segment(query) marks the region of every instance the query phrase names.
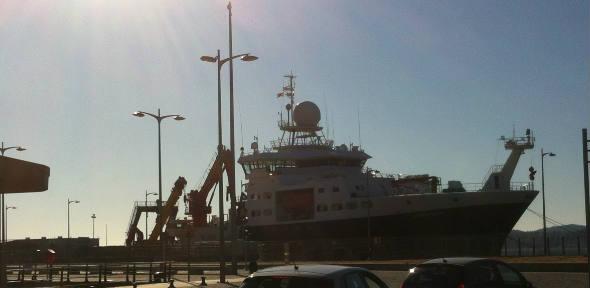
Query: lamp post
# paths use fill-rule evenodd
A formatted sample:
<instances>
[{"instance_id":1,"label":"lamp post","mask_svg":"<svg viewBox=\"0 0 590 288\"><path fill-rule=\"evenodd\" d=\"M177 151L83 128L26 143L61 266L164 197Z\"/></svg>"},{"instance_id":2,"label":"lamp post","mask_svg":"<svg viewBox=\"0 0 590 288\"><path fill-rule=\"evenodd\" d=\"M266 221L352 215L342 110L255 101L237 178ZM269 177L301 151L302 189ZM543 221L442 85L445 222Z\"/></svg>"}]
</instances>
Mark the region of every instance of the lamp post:
<instances>
[{"instance_id":1,"label":"lamp post","mask_svg":"<svg viewBox=\"0 0 590 288\"><path fill-rule=\"evenodd\" d=\"M4 225L5 231L5 236L4 234L5 240L6 243L7 241L7 232L8 216L8 210L11 209L15 209L18 207L14 206L6 206L5 208L6 212L4 220L5 221Z\"/></svg>"},{"instance_id":2,"label":"lamp post","mask_svg":"<svg viewBox=\"0 0 590 288\"><path fill-rule=\"evenodd\" d=\"M542 184L541 182L542 188L542 195L543 217L543 229L544 251L544 255L547 255L548 246L547 245L546 222L545 206L544 179L544 160L545 156L549 156L551 157L556 156L556 154L549 152L543 152L543 147L541 150L541 174Z\"/></svg>"},{"instance_id":3,"label":"lamp post","mask_svg":"<svg viewBox=\"0 0 590 288\"><path fill-rule=\"evenodd\" d=\"M161 121L167 118L173 117L174 120L179 121L187 119L178 114L164 115L160 115L160 109L158 109L158 114L156 115L151 113L140 111L136 111L131 115L142 118L146 115L150 116L157 120L158 126L158 160L159 186L157 206L157 213L159 217L161 213L162 203L162 180L161 157ZM162 260L165 261L165 243L163 235L163 222L158 224L162 224L160 230L160 239L162 250ZM162 222L162 219L158 220Z\"/></svg>"},{"instance_id":4,"label":"lamp post","mask_svg":"<svg viewBox=\"0 0 590 288\"><path fill-rule=\"evenodd\" d=\"M68 238L70 238L70 206L72 203L77 204L81 202L77 200L70 200L68 197L67 214Z\"/></svg>"},{"instance_id":5,"label":"lamp post","mask_svg":"<svg viewBox=\"0 0 590 288\"><path fill-rule=\"evenodd\" d=\"M145 238L148 238L148 213L146 210L145 223ZM148 193L146 189L145 194L145 205L147 210L148 195L158 195L157 193L153 192Z\"/></svg>"},{"instance_id":6,"label":"lamp post","mask_svg":"<svg viewBox=\"0 0 590 288\"><path fill-rule=\"evenodd\" d=\"M229 57L230 58L221 59L220 54L220 50L217 50L217 56L214 57L210 56L201 56L200 60L205 62L216 63L217 65L217 77L218 99L218 152L220 156L223 151L222 136L221 104L221 71L222 65L234 59L239 58L243 61L249 62L250 61L255 61L258 57L247 54L241 54ZM220 283L225 283L225 275L224 234L224 227L223 192L223 175L221 169L220 176L218 187L219 187L219 244L220 258ZM233 162L233 155L232 160Z\"/></svg>"},{"instance_id":7,"label":"lamp post","mask_svg":"<svg viewBox=\"0 0 590 288\"><path fill-rule=\"evenodd\" d=\"M94 213L91 215L92 223L92 239L94 239L95 235L95 223L96 215Z\"/></svg>"},{"instance_id":8,"label":"lamp post","mask_svg":"<svg viewBox=\"0 0 590 288\"><path fill-rule=\"evenodd\" d=\"M370 176L374 176L377 173L381 173L377 170L374 170L368 167L366 169L366 186L367 196L366 194L367 200L366 202L367 206L367 240L368 256L369 260L371 258L372 250L371 224L371 218L370 209L372 204L370 196L370 192L369 181Z\"/></svg>"},{"instance_id":9,"label":"lamp post","mask_svg":"<svg viewBox=\"0 0 590 288\"><path fill-rule=\"evenodd\" d=\"M4 142L1 142L0 151L0 156L2 156L3 157L5 152L9 150L14 149L17 151L25 151L26 149L20 146L14 146L6 147L4 146ZM6 241L6 230L4 226L5 225L2 225L1 233L0 238L0 242L3 243ZM5 205L5 194L0 195L0 207L4 207ZM3 219L6 217L4 209L2 209L1 214L1 218ZM3 224L5 221L2 221Z\"/></svg>"}]
</instances>

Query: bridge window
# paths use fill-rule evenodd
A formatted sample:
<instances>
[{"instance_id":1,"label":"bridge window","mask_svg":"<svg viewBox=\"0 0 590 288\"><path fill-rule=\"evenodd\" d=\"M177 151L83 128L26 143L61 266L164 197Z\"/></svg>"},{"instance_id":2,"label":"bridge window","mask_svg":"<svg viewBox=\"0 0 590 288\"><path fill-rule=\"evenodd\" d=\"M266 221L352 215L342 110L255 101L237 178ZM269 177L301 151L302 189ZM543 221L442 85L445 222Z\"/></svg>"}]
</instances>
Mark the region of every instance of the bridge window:
<instances>
[{"instance_id":1,"label":"bridge window","mask_svg":"<svg viewBox=\"0 0 590 288\"><path fill-rule=\"evenodd\" d=\"M343 207L342 203L333 203L331 207L331 210L334 211L338 211L343 209Z\"/></svg>"}]
</instances>

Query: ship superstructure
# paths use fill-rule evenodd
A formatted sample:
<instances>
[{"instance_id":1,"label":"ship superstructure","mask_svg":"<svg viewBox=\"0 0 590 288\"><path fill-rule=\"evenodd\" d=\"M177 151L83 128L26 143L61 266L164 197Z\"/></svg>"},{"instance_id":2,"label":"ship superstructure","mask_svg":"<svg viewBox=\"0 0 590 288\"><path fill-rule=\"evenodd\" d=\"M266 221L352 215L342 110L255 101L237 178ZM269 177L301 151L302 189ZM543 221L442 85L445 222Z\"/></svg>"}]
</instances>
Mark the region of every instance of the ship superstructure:
<instances>
[{"instance_id":1,"label":"ship superstructure","mask_svg":"<svg viewBox=\"0 0 590 288\"><path fill-rule=\"evenodd\" d=\"M307 101L295 104L295 76L286 74L287 83L278 95L290 99L285 108L287 119L279 119L278 126L283 134L273 142L270 149L259 149L257 141L252 143L250 153L242 152L238 162L243 168L247 182L244 186L243 200L250 239L269 242L304 242L310 255L317 249L323 249L320 241L327 241L333 246L335 241L355 239L369 242L368 249L385 249L385 253L410 256L429 255L492 255L498 253L504 239L537 194L528 183L511 184L511 178L520 157L526 150L534 147L534 138L528 129L526 136L505 139L505 148L511 152L504 166L494 166L483 186L466 188L458 181L449 181L447 187L443 188L438 177L427 175L385 175L364 167L370 157L360 147L352 145L336 145L324 136L320 126L321 114L319 109L314 103Z\"/></svg>"}]
</instances>

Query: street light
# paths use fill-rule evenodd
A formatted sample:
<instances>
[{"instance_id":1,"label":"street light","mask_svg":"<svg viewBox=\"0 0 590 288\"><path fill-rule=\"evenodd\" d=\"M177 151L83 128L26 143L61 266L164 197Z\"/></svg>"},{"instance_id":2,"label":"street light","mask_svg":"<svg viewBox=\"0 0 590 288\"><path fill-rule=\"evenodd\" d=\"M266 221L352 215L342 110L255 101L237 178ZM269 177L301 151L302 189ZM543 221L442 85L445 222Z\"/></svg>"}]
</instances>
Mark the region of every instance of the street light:
<instances>
[{"instance_id":1,"label":"street light","mask_svg":"<svg viewBox=\"0 0 590 288\"><path fill-rule=\"evenodd\" d=\"M92 239L94 239L95 235L95 223L96 215L94 213L91 215L92 221Z\"/></svg>"},{"instance_id":2,"label":"street light","mask_svg":"<svg viewBox=\"0 0 590 288\"><path fill-rule=\"evenodd\" d=\"M5 231L5 242L7 242L7 234L8 214L8 210L11 209L15 209L18 207L14 206L6 206L5 208L6 212L4 220L5 221L4 225Z\"/></svg>"},{"instance_id":3,"label":"street light","mask_svg":"<svg viewBox=\"0 0 590 288\"><path fill-rule=\"evenodd\" d=\"M544 255L547 255L548 245L547 245L546 224L545 203L544 182L544 157L547 156L553 157L557 155L551 152L543 152L543 147L541 150L541 166L542 188L542 195L543 217L543 229L544 251Z\"/></svg>"},{"instance_id":4,"label":"street light","mask_svg":"<svg viewBox=\"0 0 590 288\"><path fill-rule=\"evenodd\" d=\"M366 186L365 188L367 192L366 196L367 198L367 202L366 200L367 206L367 240L368 254L368 258L371 258L372 251L371 226L371 217L370 210L372 203L370 197L370 193L369 180L370 176L374 176L377 173L381 173L377 170L374 170L368 167L366 169Z\"/></svg>"},{"instance_id":5,"label":"street light","mask_svg":"<svg viewBox=\"0 0 590 288\"><path fill-rule=\"evenodd\" d=\"M161 124L162 120L172 117L177 121L181 121L187 119L182 116L177 114L165 115L160 115L160 109L158 109L158 114L156 115L151 113L140 111L136 111L131 115L141 118L147 115L152 117L157 120L158 126L158 164L159 182L159 186L157 206L157 214L159 217L161 212L162 198L162 185L161 152ZM163 230L163 225L161 225L160 232L160 240L162 248L162 260L165 261L165 245L164 240L162 236ZM162 221L162 219L159 220Z\"/></svg>"},{"instance_id":6,"label":"street light","mask_svg":"<svg viewBox=\"0 0 590 288\"><path fill-rule=\"evenodd\" d=\"M1 142L0 151L0 157L3 157L5 152L9 150L14 149L17 151L25 151L26 149L21 146L16 146L4 147L4 142ZM0 233L0 242L3 243L6 241L6 228L2 225ZM5 205L5 194L0 195L0 207L4 207ZM5 219L6 215L4 209L0 212L2 220L3 219ZM4 224L7 221L3 220L2 223Z\"/></svg>"},{"instance_id":7,"label":"street light","mask_svg":"<svg viewBox=\"0 0 590 288\"><path fill-rule=\"evenodd\" d=\"M148 213L146 209L145 224L145 238L148 238L149 233L148 232ZM145 205L147 210L147 207L148 195L158 195L157 193L153 192L148 193L146 189L145 194Z\"/></svg>"},{"instance_id":8,"label":"street light","mask_svg":"<svg viewBox=\"0 0 590 288\"><path fill-rule=\"evenodd\" d=\"M77 200L70 200L68 197L68 201L67 212L68 212L67 216L68 234L68 238L70 238L70 205L73 203L77 204L81 202Z\"/></svg>"},{"instance_id":9,"label":"street light","mask_svg":"<svg viewBox=\"0 0 590 288\"><path fill-rule=\"evenodd\" d=\"M220 56L220 50L217 50L217 56L214 57L210 56L201 56L199 60L206 62L217 63L217 77L218 99L218 152L220 156L223 152L222 135L221 104L221 69L223 64L230 62L234 59L239 58L243 61L248 62L257 60L258 57L248 54L241 54L222 59ZM219 240L220 268L220 283L225 283L225 268L224 245L224 224L223 193L223 177L220 177L218 186L219 188ZM230 189L233 189L231 193L235 193L235 183L230 183ZM223 169L220 165L220 175L223 175ZM232 148L232 164L234 152ZM233 179L228 179L232 182L236 181ZM229 210L232 211L233 207ZM233 197L235 195L229 195ZM231 109L233 113L233 109Z\"/></svg>"}]
</instances>

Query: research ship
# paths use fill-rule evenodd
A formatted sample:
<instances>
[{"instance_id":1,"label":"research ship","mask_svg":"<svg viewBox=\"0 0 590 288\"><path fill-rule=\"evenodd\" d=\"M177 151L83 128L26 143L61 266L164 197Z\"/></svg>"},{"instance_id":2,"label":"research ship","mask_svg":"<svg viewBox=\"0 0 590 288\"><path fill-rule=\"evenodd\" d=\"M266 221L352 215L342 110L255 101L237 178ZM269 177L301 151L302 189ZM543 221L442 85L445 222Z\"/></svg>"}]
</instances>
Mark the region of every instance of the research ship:
<instances>
[{"instance_id":1,"label":"research ship","mask_svg":"<svg viewBox=\"0 0 590 288\"><path fill-rule=\"evenodd\" d=\"M399 257L423 257L473 255L499 255L503 243L508 234L538 193L531 184L510 182L520 158L525 151L534 147L534 137L528 128L524 137L501 138L510 154L504 165L493 166L482 184L467 186L458 181L449 181L444 186L439 177L428 175L390 175L367 168L366 163L371 157L361 147L353 145L337 145L325 137L320 126L321 114L318 106L309 101L295 103L295 75L286 75L286 83L278 96L288 98L285 120L282 113L278 125L282 135L267 148L260 149L257 138L251 145L251 151L242 151L238 161L245 174L241 203L245 206L241 214L247 222L247 238L261 243L278 254L304 259L319 258Z\"/></svg>"}]
</instances>

